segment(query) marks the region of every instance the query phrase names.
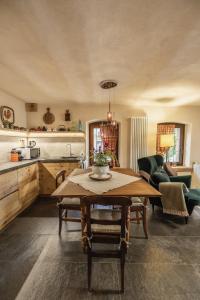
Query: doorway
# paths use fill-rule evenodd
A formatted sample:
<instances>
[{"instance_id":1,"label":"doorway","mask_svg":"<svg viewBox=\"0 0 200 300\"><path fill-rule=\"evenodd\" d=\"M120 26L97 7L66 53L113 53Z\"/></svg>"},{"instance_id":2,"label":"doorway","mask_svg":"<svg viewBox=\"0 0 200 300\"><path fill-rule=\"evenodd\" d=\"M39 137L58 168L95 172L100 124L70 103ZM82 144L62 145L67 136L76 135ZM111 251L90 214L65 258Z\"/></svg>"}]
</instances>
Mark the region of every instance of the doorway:
<instances>
[{"instance_id":1,"label":"doorway","mask_svg":"<svg viewBox=\"0 0 200 300\"><path fill-rule=\"evenodd\" d=\"M117 125L111 130L108 129L112 127L105 121L96 121L98 122L93 122L89 124L89 153L91 154L94 150L98 152L103 150L106 148L105 147L112 151L115 155L116 159L116 161L118 161L119 153L118 149L119 141L119 124L115 124ZM91 165L91 161L90 159L90 163Z\"/></svg>"}]
</instances>

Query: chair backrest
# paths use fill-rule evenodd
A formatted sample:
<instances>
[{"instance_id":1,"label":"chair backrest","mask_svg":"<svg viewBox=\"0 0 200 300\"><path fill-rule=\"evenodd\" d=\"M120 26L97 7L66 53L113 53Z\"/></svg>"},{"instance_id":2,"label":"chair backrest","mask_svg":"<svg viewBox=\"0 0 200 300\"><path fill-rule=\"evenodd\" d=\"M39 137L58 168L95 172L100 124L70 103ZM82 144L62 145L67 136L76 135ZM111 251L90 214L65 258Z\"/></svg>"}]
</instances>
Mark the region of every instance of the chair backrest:
<instances>
[{"instance_id":1,"label":"chair backrest","mask_svg":"<svg viewBox=\"0 0 200 300\"><path fill-rule=\"evenodd\" d=\"M138 163L139 169L140 171L144 171L151 175L152 174L156 171L157 171L158 168L163 166L164 160L162 155L156 154L158 155L148 156L150 157L145 157L138 159Z\"/></svg>"},{"instance_id":2,"label":"chair backrest","mask_svg":"<svg viewBox=\"0 0 200 300\"><path fill-rule=\"evenodd\" d=\"M63 170L59 171L56 175L56 188L65 180L66 174L66 170Z\"/></svg>"},{"instance_id":3,"label":"chair backrest","mask_svg":"<svg viewBox=\"0 0 200 300\"><path fill-rule=\"evenodd\" d=\"M121 227L120 238L124 239L126 235L126 229L128 214L128 207L132 205L132 202L130 198L126 197L119 197L97 196L99 197L93 196L89 196L81 198L81 207L83 208L84 214L83 218L87 226L87 234L90 238L92 235L92 230L91 225L93 224L113 226L114 225L120 225ZM106 219L96 219L92 217L91 216L91 208L92 208L94 204L106 206L116 205L120 207L119 214L119 218L110 220Z\"/></svg>"}]
</instances>

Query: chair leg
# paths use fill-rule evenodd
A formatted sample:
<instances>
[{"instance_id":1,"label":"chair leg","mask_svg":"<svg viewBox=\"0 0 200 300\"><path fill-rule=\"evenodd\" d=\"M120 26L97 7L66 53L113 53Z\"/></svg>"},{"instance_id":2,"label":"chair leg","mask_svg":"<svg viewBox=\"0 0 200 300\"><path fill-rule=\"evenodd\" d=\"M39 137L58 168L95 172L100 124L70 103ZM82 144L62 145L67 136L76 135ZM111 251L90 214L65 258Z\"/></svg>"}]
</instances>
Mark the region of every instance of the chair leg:
<instances>
[{"instance_id":1,"label":"chair leg","mask_svg":"<svg viewBox=\"0 0 200 300\"><path fill-rule=\"evenodd\" d=\"M120 259L121 273L121 293L124 293L124 274L125 260L125 254L123 250L122 251Z\"/></svg>"},{"instance_id":2,"label":"chair leg","mask_svg":"<svg viewBox=\"0 0 200 300\"><path fill-rule=\"evenodd\" d=\"M62 225L62 210L59 206L59 235L61 235Z\"/></svg>"},{"instance_id":3,"label":"chair leg","mask_svg":"<svg viewBox=\"0 0 200 300\"><path fill-rule=\"evenodd\" d=\"M65 211L65 218L67 218L68 212L67 208Z\"/></svg>"},{"instance_id":4,"label":"chair leg","mask_svg":"<svg viewBox=\"0 0 200 300\"><path fill-rule=\"evenodd\" d=\"M188 217L185 217L185 223L188 224Z\"/></svg>"},{"instance_id":5,"label":"chair leg","mask_svg":"<svg viewBox=\"0 0 200 300\"><path fill-rule=\"evenodd\" d=\"M136 210L136 214L137 224L140 224L140 219L139 212L140 211Z\"/></svg>"},{"instance_id":6,"label":"chair leg","mask_svg":"<svg viewBox=\"0 0 200 300\"><path fill-rule=\"evenodd\" d=\"M144 205L143 210L143 228L146 239L148 239L147 224L146 208Z\"/></svg>"},{"instance_id":7,"label":"chair leg","mask_svg":"<svg viewBox=\"0 0 200 300\"><path fill-rule=\"evenodd\" d=\"M88 252L88 291L92 292L91 291L91 283L92 269L92 257L89 249Z\"/></svg>"}]
</instances>

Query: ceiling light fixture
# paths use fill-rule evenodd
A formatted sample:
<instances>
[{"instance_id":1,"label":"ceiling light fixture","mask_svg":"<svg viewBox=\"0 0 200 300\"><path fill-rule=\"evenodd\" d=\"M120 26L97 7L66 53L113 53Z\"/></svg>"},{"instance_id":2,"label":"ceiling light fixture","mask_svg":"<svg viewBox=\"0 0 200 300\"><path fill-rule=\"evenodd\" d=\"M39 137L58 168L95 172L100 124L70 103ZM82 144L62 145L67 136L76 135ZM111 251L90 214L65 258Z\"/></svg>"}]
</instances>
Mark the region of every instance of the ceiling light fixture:
<instances>
[{"instance_id":1,"label":"ceiling light fixture","mask_svg":"<svg viewBox=\"0 0 200 300\"><path fill-rule=\"evenodd\" d=\"M104 89L108 89L110 90L112 88L116 87L118 83L114 80L104 80L99 83L100 87ZM114 113L111 112L111 96L109 91L109 105L107 115L107 121L108 123L113 125L114 126L116 125L116 121L112 119L114 118L113 117Z\"/></svg>"}]
</instances>

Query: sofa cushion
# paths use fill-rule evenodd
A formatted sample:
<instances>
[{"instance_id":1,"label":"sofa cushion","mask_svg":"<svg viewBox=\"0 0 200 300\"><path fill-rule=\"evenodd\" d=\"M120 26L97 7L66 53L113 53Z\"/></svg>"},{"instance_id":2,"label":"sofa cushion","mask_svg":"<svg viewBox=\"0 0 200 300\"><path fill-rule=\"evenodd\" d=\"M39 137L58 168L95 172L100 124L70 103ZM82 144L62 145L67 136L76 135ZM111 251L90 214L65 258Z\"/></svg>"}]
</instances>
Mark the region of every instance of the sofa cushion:
<instances>
[{"instance_id":1,"label":"sofa cushion","mask_svg":"<svg viewBox=\"0 0 200 300\"><path fill-rule=\"evenodd\" d=\"M153 184L159 185L159 183L164 182L170 182L170 179L168 175L164 172L157 172L159 171L155 172L151 175L151 180L155 183Z\"/></svg>"},{"instance_id":2,"label":"sofa cushion","mask_svg":"<svg viewBox=\"0 0 200 300\"><path fill-rule=\"evenodd\" d=\"M168 175L166 171L161 167L161 166L157 168L156 172L162 173Z\"/></svg>"},{"instance_id":3,"label":"sofa cushion","mask_svg":"<svg viewBox=\"0 0 200 300\"><path fill-rule=\"evenodd\" d=\"M149 157L148 158L148 159L150 163L151 168L150 173L152 174L156 171L157 171L158 166L157 163L156 159L152 156L151 156Z\"/></svg>"}]
</instances>

